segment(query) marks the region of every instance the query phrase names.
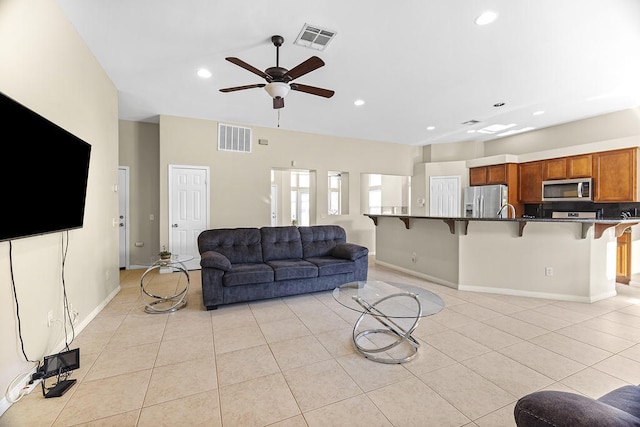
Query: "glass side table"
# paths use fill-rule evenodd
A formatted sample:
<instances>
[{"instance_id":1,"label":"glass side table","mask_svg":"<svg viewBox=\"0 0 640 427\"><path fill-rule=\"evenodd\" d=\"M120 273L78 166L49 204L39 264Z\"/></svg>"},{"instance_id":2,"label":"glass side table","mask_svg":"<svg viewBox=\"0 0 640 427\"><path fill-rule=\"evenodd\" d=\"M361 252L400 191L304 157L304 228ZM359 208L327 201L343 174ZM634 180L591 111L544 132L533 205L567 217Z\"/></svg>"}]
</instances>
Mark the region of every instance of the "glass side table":
<instances>
[{"instance_id":1,"label":"glass side table","mask_svg":"<svg viewBox=\"0 0 640 427\"><path fill-rule=\"evenodd\" d=\"M192 259L192 256L182 256L175 255L167 259L159 259L149 266L140 278L140 288L142 299L145 305L144 311L148 313L154 314L174 312L186 306L187 305L186 296L190 283L189 273L184 263ZM186 282L184 287L178 287L179 290L172 294L164 296L155 294L152 290L150 272L166 268L176 272L180 273L186 277Z\"/></svg>"}]
</instances>

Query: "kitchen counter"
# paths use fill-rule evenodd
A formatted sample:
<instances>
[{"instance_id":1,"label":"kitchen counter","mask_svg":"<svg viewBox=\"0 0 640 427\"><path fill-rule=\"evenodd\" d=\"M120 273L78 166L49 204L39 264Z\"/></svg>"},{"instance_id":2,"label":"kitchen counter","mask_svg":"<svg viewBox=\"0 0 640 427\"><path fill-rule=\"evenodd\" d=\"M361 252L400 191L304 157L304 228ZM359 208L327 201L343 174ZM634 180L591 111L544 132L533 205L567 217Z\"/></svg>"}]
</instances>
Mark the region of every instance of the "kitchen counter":
<instances>
[{"instance_id":1,"label":"kitchen counter","mask_svg":"<svg viewBox=\"0 0 640 427\"><path fill-rule=\"evenodd\" d=\"M616 236L640 222L640 218L575 219L535 218L475 218L364 214L376 224L375 262L455 289L478 292L533 297L582 302L593 302L616 295Z\"/></svg>"},{"instance_id":2,"label":"kitchen counter","mask_svg":"<svg viewBox=\"0 0 640 427\"><path fill-rule=\"evenodd\" d=\"M601 219L589 218L485 218L449 217L416 216L406 215L395 215L363 214L373 220L374 224L378 226L378 218L382 217L397 218L402 221L407 229L411 229L411 221L423 219L430 220L440 220L449 226L451 234L455 234L455 224L460 223L464 236L468 231L469 222L480 221L503 222L509 222L518 224L518 235L522 237L524 229L528 222L547 223L578 223L582 224L582 238L586 238L588 231L594 226L594 238L599 239L606 229L613 227L617 228L614 234L618 237L628 228L639 223L640 218L630 218L626 219L618 218L605 218Z\"/></svg>"}]
</instances>

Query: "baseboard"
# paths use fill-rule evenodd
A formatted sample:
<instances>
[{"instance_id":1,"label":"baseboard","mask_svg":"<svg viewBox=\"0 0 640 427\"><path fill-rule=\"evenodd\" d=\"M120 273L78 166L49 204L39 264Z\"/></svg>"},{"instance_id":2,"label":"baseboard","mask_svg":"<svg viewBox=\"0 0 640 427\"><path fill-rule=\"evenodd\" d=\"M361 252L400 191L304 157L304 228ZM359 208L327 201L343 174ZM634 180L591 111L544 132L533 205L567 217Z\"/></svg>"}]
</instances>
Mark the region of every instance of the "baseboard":
<instances>
[{"instance_id":1,"label":"baseboard","mask_svg":"<svg viewBox=\"0 0 640 427\"><path fill-rule=\"evenodd\" d=\"M105 300L83 319L84 320L74 327L74 331L68 333L66 340L62 340L54 346L54 348L51 354L56 354L63 350L66 346L65 342L67 342L74 338L74 334L77 335L94 319L119 292L121 288L118 285L105 299ZM31 374L35 372L35 367L28 372L21 374L25 377L6 393L0 402L0 417L7 410L9 409L12 404L6 397L8 395L17 397L22 389L29 381Z\"/></svg>"},{"instance_id":2,"label":"baseboard","mask_svg":"<svg viewBox=\"0 0 640 427\"><path fill-rule=\"evenodd\" d=\"M458 289L458 284L444 280L440 278L432 276L412 270L400 267L396 265L377 260L376 259L375 263L393 270L399 271L413 276L427 280L434 283L446 286L451 288Z\"/></svg>"},{"instance_id":3,"label":"baseboard","mask_svg":"<svg viewBox=\"0 0 640 427\"><path fill-rule=\"evenodd\" d=\"M459 285L458 289L464 291L484 293L536 298L563 301L587 303L591 303L615 296L618 294L615 290L594 296L590 297L586 296L580 296L565 294L560 294L540 292L528 291L512 289L477 286Z\"/></svg>"}]
</instances>

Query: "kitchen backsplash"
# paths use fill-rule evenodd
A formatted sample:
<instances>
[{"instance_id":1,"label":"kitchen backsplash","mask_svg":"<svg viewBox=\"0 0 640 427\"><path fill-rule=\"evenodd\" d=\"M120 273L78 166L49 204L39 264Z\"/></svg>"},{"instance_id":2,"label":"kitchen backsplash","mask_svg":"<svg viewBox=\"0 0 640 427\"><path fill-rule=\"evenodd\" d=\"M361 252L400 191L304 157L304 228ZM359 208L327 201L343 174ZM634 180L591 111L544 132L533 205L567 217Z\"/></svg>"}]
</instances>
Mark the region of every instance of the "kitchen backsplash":
<instances>
[{"instance_id":1,"label":"kitchen backsplash","mask_svg":"<svg viewBox=\"0 0 640 427\"><path fill-rule=\"evenodd\" d=\"M598 218L621 218L624 213L633 217L640 217L640 202L620 203L609 203L577 202L565 202L551 202L540 204L524 204L524 214L544 218L551 218L552 212L556 211L567 212L596 212Z\"/></svg>"}]
</instances>

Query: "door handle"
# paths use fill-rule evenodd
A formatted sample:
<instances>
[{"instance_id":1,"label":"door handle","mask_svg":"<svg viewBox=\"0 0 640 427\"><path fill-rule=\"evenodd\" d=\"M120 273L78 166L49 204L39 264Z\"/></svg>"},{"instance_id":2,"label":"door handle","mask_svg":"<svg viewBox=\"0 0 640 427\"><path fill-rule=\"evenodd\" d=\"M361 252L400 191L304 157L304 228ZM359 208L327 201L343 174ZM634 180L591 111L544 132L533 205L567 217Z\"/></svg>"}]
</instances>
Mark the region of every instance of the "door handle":
<instances>
[{"instance_id":1,"label":"door handle","mask_svg":"<svg viewBox=\"0 0 640 427\"><path fill-rule=\"evenodd\" d=\"M120 227L124 227L124 223L120 223L119 225Z\"/></svg>"},{"instance_id":2,"label":"door handle","mask_svg":"<svg viewBox=\"0 0 640 427\"><path fill-rule=\"evenodd\" d=\"M172 224L173 229L174 228L178 228L178 224L176 223L177 224Z\"/></svg>"}]
</instances>

